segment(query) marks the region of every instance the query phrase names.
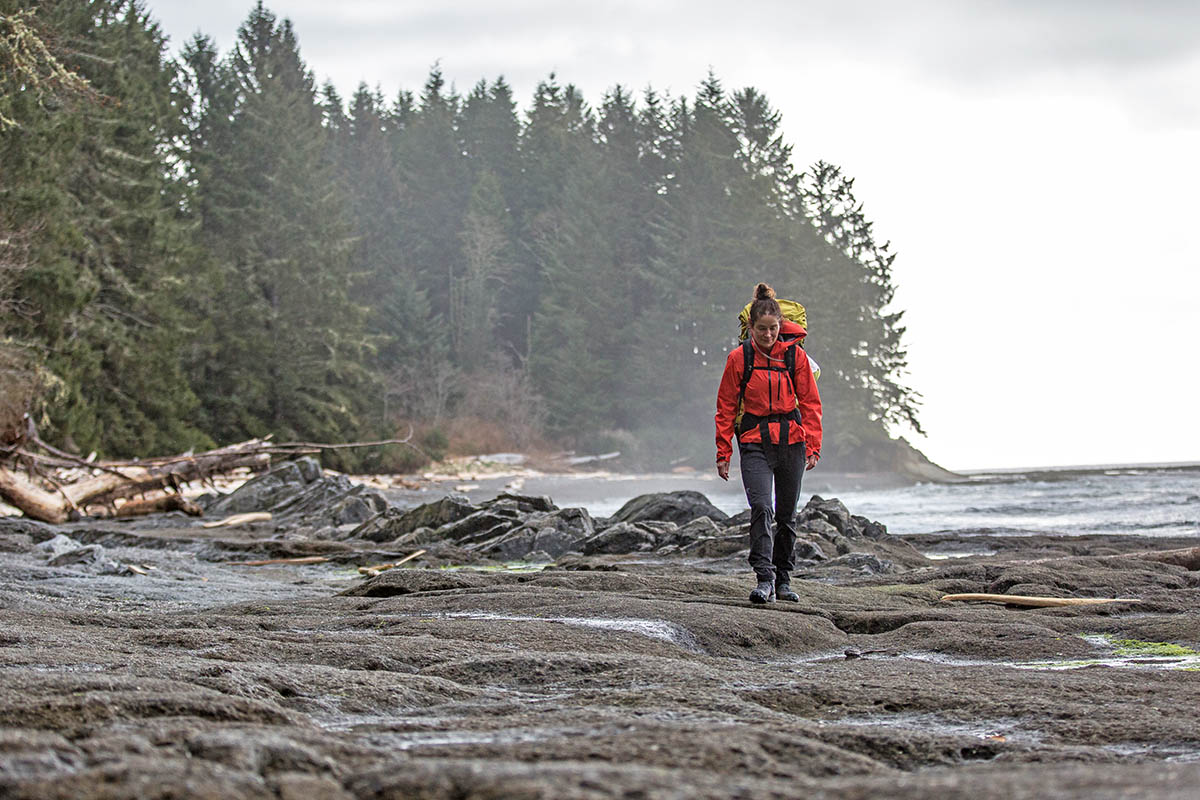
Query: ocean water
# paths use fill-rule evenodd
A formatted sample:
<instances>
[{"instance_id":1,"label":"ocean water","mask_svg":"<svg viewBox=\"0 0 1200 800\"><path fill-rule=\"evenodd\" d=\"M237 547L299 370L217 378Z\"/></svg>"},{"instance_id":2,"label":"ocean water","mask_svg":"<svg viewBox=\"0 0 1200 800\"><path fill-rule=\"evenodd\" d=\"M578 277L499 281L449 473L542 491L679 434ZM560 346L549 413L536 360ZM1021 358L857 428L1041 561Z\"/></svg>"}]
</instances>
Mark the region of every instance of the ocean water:
<instances>
[{"instance_id":1,"label":"ocean water","mask_svg":"<svg viewBox=\"0 0 1200 800\"><path fill-rule=\"evenodd\" d=\"M884 523L893 534L909 534L951 531L964 533L1081 535L1086 534L1133 534L1151 536L1200 535L1200 464L1164 466L1122 466L1018 472L975 473L960 483L871 488L865 476L823 475L819 469L805 476L801 505L814 493L842 500L852 513ZM547 475L526 481L520 489L529 494L548 494L560 507L583 506L595 517L611 516L628 500L640 494L686 489L703 492L718 508L732 515L746 509L746 502L736 471L727 484L710 475L636 475L601 473L586 475Z\"/></svg>"},{"instance_id":2,"label":"ocean water","mask_svg":"<svg viewBox=\"0 0 1200 800\"><path fill-rule=\"evenodd\" d=\"M984 473L972 475L967 482L952 484L923 484L905 488L870 491L847 491L838 495L852 512L885 523L891 533L904 534L952 531L961 533L1082 535L1087 534L1132 534L1150 536L1200 535L1200 465L1158 467L1116 466L1107 468L1048 470L1026 473Z\"/></svg>"}]
</instances>

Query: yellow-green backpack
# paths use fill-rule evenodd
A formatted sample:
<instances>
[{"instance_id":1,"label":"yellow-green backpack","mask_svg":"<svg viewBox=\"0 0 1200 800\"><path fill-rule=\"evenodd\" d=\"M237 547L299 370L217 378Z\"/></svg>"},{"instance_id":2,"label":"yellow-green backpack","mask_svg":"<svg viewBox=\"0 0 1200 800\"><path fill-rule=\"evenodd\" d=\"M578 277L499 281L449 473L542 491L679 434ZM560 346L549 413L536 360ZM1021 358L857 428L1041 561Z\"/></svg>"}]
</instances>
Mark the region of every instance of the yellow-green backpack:
<instances>
[{"instance_id":1,"label":"yellow-green backpack","mask_svg":"<svg viewBox=\"0 0 1200 800\"><path fill-rule=\"evenodd\" d=\"M796 323L807 330L806 310L802 304L794 301L776 299L785 318ZM748 303L739 314L740 332L739 340L745 340L749 337L750 317L750 310L753 303ZM800 337L801 344L805 337Z\"/></svg>"}]
</instances>

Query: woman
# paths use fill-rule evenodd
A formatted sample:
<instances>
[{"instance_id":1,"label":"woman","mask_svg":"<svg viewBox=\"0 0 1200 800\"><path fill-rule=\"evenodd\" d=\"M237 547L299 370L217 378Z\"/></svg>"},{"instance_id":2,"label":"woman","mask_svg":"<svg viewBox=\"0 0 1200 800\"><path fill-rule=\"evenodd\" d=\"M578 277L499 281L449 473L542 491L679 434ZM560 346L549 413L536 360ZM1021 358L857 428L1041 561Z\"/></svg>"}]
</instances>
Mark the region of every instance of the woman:
<instances>
[{"instance_id":1,"label":"woman","mask_svg":"<svg viewBox=\"0 0 1200 800\"><path fill-rule=\"evenodd\" d=\"M732 436L737 433L741 475L751 511L749 562L759 582L749 596L752 603L770 603L777 598L798 603L799 597L788 584L794 564L795 527L794 518L803 471L815 467L819 458L822 436L820 399L808 359L796 339L780 341L781 330L802 336L806 332L799 325L784 319L772 288L759 282L750 309L750 338L728 355L718 393L716 415L717 472L721 479L728 480ZM772 482L776 501L772 509Z\"/></svg>"}]
</instances>

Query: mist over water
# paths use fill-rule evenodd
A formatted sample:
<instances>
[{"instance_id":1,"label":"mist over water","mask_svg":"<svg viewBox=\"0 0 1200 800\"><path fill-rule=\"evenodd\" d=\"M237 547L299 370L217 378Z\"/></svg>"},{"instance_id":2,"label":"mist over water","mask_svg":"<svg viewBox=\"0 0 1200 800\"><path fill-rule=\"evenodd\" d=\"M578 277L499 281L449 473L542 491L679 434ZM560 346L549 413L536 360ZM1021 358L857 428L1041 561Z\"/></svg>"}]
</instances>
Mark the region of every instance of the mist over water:
<instances>
[{"instance_id":1,"label":"mist over water","mask_svg":"<svg viewBox=\"0 0 1200 800\"><path fill-rule=\"evenodd\" d=\"M801 505L814 494L841 499L852 513L884 523L894 535L953 531L962 533L1079 535L1086 534L1136 534L1150 536L1200 535L1200 466L1158 467L1128 467L974 475L964 483L871 488L867 477L822 474L819 469L806 475L800 500ZM548 495L561 507L583 506L595 517L612 516L627 500L642 494L688 489L703 493L720 509L733 516L748 507L735 469L728 484L708 475L594 473L590 475L547 475L526 481L521 492Z\"/></svg>"},{"instance_id":2,"label":"mist over water","mask_svg":"<svg viewBox=\"0 0 1200 800\"><path fill-rule=\"evenodd\" d=\"M840 497L853 512L885 523L891 533L904 534L952 531L963 533L1080 535L1085 534L1137 534L1149 536L1200 535L1200 468L1139 469L1122 467L1095 472L1065 471L1057 475L1041 472L1030 478L1022 475L980 475L963 484L923 484L907 488L843 493Z\"/></svg>"}]
</instances>

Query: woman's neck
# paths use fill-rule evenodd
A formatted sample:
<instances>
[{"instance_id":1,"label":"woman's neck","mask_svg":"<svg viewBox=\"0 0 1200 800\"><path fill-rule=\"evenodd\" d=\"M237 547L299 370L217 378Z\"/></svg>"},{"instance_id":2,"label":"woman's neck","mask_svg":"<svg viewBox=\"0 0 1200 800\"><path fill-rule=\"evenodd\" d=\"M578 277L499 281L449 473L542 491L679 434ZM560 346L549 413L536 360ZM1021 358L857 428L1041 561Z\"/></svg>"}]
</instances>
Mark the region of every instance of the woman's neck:
<instances>
[{"instance_id":1,"label":"woman's neck","mask_svg":"<svg viewBox=\"0 0 1200 800\"><path fill-rule=\"evenodd\" d=\"M775 345L778 340L769 347L765 348L761 347L757 342L752 340L755 349L765 357L774 360L779 360L771 355Z\"/></svg>"}]
</instances>

